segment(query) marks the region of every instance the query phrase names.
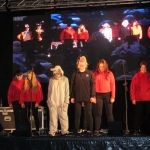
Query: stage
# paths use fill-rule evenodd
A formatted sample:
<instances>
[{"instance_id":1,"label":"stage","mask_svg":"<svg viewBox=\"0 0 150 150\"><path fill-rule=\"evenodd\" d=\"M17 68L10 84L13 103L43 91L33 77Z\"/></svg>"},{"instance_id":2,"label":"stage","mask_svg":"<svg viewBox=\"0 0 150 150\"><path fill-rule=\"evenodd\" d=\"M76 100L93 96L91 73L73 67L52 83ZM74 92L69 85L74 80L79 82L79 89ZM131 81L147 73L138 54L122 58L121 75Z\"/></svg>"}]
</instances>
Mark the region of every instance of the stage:
<instances>
[{"instance_id":1,"label":"stage","mask_svg":"<svg viewBox=\"0 0 150 150\"><path fill-rule=\"evenodd\" d=\"M68 136L64 136L58 135L53 137L46 135L41 135L37 137L16 137L9 135L1 135L0 138L0 150L99 150L97 149L104 150L146 150L150 149L150 137L148 136L141 135L135 136L133 134L129 134L121 136L109 136L106 134L101 135L103 136L86 136L88 135L77 136L73 134L69 134Z\"/></svg>"}]
</instances>

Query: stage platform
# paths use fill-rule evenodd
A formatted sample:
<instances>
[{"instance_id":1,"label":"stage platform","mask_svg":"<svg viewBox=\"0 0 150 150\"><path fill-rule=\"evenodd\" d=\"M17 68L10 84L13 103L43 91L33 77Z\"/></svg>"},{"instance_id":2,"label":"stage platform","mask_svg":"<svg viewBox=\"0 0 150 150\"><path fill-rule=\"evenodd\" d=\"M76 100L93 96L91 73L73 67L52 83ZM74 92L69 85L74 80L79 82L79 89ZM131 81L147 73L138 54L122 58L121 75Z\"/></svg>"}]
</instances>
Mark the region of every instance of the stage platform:
<instances>
[{"instance_id":1,"label":"stage platform","mask_svg":"<svg viewBox=\"0 0 150 150\"><path fill-rule=\"evenodd\" d=\"M0 150L149 150L150 148L150 136L144 136L142 135L134 136L131 134L120 136L108 136L107 134L100 136L86 136L88 135L81 136L77 136L73 134L71 134L67 136L62 136L58 135L53 137L46 135L41 135L37 137L17 137L6 135L1 135L0 138Z\"/></svg>"}]
</instances>

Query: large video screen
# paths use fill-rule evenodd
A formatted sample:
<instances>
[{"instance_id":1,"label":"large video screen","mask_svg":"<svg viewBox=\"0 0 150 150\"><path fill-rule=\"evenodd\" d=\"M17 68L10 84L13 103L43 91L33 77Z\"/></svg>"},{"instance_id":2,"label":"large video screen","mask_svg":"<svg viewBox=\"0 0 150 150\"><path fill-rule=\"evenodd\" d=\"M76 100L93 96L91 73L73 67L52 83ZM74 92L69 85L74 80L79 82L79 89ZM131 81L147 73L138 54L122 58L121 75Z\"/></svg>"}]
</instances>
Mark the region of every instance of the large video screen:
<instances>
[{"instance_id":1,"label":"large video screen","mask_svg":"<svg viewBox=\"0 0 150 150\"><path fill-rule=\"evenodd\" d=\"M139 69L139 63L144 60L150 65L150 27L150 8L123 8L97 9L93 10L68 10L55 13L45 13L44 15L16 16L13 17L13 72L20 69L26 74L27 70L34 69L38 80L41 82L48 82L51 75L52 75L50 68L56 65L60 65L63 69L66 76L70 79L72 74L76 69L76 61L79 55L86 55L89 64L88 69L95 70L97 64L100 59L104 59L108 62L109 68L114 74L116 80L125 80L123 79L131 80L133 76Z\"/></svg>"}]
</instances>

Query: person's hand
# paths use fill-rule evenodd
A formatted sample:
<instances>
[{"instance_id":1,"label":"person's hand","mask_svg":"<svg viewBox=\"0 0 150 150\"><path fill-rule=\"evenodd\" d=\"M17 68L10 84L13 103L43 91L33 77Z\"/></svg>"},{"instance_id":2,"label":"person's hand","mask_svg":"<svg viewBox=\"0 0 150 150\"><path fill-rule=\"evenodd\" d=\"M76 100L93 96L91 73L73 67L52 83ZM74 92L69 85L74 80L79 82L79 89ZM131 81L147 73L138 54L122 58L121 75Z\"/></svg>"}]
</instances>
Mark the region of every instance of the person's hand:
<instances>
[{"instance_id":1,"label":"person's hand","mask_svg":"<svg viewBox=\"0 0 150 150\"><path fill-rule=\"evenodd\" d=\"M25 108L25 104L21 104L21 107L24 108Z\"/></svg>"},{"instance_id":2,"label":"person's hand","mask_svg":"<svg viewBox=\"0 0 150 150\"><path fill-rule=\"evenodd\" d=\"M38 103L35 103L35 108L36 108L40 105Z\"/></svg>"},{"instance_id":3,"label":"person's hand","mask_svg":"<svg viewBox=\"0 0 150 150\"><path fill-rule=\"evenodd\" d=\"M8 107L13 108L13 105L11 104L8 105L10 106Z\"/></svg>"},{"instance_id":4,"label":"person's hand","mask_svg":"<svg viewBox=\"0 0 150 150\"><path fill-rule=\"evenodd\" d=\"M73 98L71 98L71 103L75 103L75 99Z\"/></svg>"},{"instance_id":5,"label":"person's hand","mask_svg":"<svg viewBox=\"0 0 150 150\"><path fill-rule=\"evenodd\" d=\"M132 104L135 105L136 105L136 101L134 100L132 100Z\"/></svg>"},{"instance_id":6,"label":"person's hand","mask_svg":"<svg viewBox=\"0 0 150 150\"><path fill-rule=\"evenodd\" d=\"M96 103L96 98L91 97L90 100L91 103Z\"/></svg>"},{"instance_id":7,"label":"person's hand","mask_svg":"<svg viewBox=\"0 0 150 150\"><path fill-rule=\"evenodd\" d=\"M114 99L110 99L110 102L113 103L114 103L115 100Z\"/></svg>"},{"instance_id":8,"label":"person's hand","mask_svg":"<svg viewBox=\"0 0 150 150\"><path fill-rule=\"evenodd\" d=\"M84 107L84 102L82 102L82 107Z\"/></svg>"}]
</instances>

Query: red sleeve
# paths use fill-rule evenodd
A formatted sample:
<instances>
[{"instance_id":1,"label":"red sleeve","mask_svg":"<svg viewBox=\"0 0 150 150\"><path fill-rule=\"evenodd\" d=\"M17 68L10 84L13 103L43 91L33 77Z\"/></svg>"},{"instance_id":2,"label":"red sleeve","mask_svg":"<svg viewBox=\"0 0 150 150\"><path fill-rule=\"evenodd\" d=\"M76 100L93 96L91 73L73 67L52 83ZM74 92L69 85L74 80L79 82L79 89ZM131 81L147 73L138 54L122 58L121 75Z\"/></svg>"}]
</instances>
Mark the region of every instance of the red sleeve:
<instances>
[{"instance_id":1,"label":"red sleeve","mask_svg":"<svg viewBox=\"0 0 150 150\"><path fill-rule=\"evenodd\" d=\"M115 79L113 74L112 71L110 77L110 81L111 95L111 99L115 99L115 89L116 91L115 84Z\"/></svg>"},{"instance_id":2,"label":"red sleeve","mask_svg":"<svg viewBox=\"0 0 150 150\"><path fill-rule=\"evenodd\" d=\"M74 40L77 41L77 34L79 33L75 32L74 35Z\"/></svg>"},{"instance_id":3,"label":"red sleeve","mask_svg":"<svg viewBox=\"0 0 150 150\"><path fill-rule=\"evenodd\" d=\"M36 103L40 104L39 103L43 100L43 94L42 90L41 85L38 81L37 83L38 88L37 97Z\"/></svg>"},{"instance_id":4,"label":"red sleeve","mask_svg":"<svg viewBox=\"0 0 150 150\"><path fill-rule=\"evenodd\" d=\"M24 104L25 98L24 85L21 89L20 96L20 104Z\"/></svg>"},{"instance_id":5,"label":"red sleeve","mask_svg":"<svg viewBox=\"0 0 150 150\"><path fill-rule=\"evenodd\" d=\"M88 31L86 31L85 40L88 40L89 39L89 35Z\"/></svg>"},{"instance_id":6,"label":"red sleeve","mask_svg":"<svg viewBox=\"0 0 150 150\"><path fill-rule=\"evenodd\" d=\"M130 98L131 100L135 100L135 93L134 95L135 91L135 86L136 76L138 75L135 75L132 79L130 86Z\"/></svg>"},{"instance_id":7,"label":"red sleeve","mask_svg":"<svg viewBox=\"0 0 150 150\"><path fill-rule=\"evenodd\" d=\"M150 39L150 28L149 26L147 33L147 34Z\"/></svg>"}]
</instances>

